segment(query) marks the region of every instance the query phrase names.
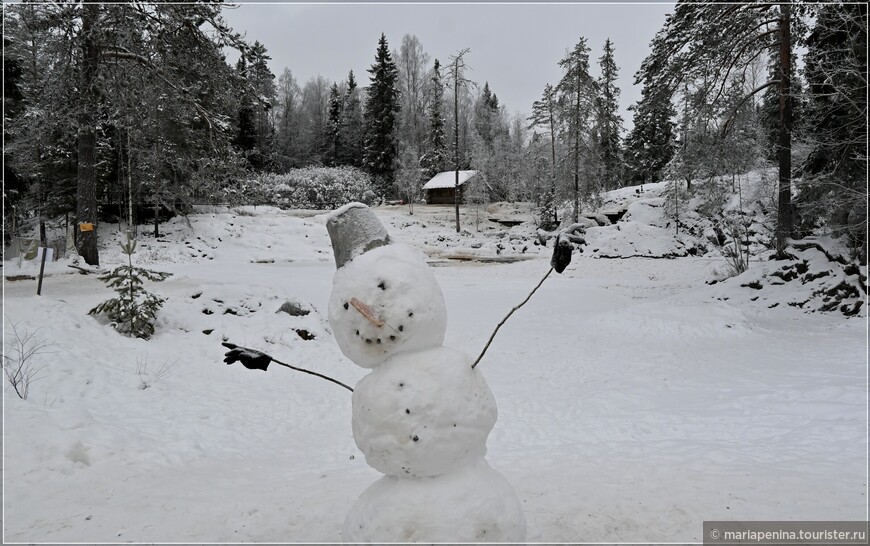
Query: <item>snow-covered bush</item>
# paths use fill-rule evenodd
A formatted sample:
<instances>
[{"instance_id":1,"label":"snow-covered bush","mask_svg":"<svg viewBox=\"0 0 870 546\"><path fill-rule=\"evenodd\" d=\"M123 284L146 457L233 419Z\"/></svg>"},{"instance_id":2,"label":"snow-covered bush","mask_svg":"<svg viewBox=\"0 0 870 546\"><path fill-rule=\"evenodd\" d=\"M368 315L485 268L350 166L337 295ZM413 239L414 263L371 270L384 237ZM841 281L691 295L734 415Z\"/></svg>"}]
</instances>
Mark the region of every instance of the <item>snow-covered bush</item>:
<instances>
[{"instance_id":1,"label":"snow-covered bush","mask_svg":"<svg viewBox=\"0 0 870 546\"><path fill-rule=\"evenodd\" d=\"M696 190L698 198L697 209L698 213L704 218L711 219L720 216L724 211L733 193L732 188L719 177L712 177L707 180L701 180L696 183Z\"/></svg>"},{"instance_id":2,"label":"snow-covered bush","mask_svg":"<svg viewBox=\"0 0 870 546\"><path fill-rule=\"evenodd\" d=\"M106 274L99 276L109 287L114 289L118 296L101 303L89 311L89 315L104 315L109 319L112 326L121 333L140 338L147 339L154 333L153 323L159 310L165 300L145 290L143 286L143 278L155 282L163 281L172 274L132 266L132 255L135 251L136 242L128 237L126 243L119 243L124 254L128 255L128 265L123 265Z\"/></svg>"},{"instance_id":3,"label":"snow-covered bush","mask_svg":"<svg viewBox=\"0 0 870 546\"><path fill-rule=\"evenodd\" d=\"M371 177L362 170L351 167L307 167L291 170L284 174L265 173L249 181L248 188L252 195L262 196L265 202L252 204L268 204L285 208L334 209L350 202L357 201L372 204L376 199Z\"/></svg>"}]
</instances>

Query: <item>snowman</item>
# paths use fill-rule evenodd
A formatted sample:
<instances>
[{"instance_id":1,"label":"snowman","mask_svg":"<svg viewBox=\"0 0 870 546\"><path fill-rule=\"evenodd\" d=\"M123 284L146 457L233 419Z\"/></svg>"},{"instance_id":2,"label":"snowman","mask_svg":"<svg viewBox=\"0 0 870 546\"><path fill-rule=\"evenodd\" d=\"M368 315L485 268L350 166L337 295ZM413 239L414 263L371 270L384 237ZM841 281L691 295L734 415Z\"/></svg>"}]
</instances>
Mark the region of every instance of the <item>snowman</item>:
<instances>
[{"instance_id":1,"label":"snowman","mask_svg":"<svg viewBox=\"0 0 870 546\"><path fill-rule=\"evenodd\" d=\"M352 203L334 212L326 221L337 267L328 309L329 322L342 353L359 366L372 371L356 384L352 398L352 428L355 441L369 465L385 475L361 494L347 515L342 529L345 542L524 542L525 520L514 488L486 462L486 440L497 419L497 406L486 381L465 353L443 346L446 328L446 306L437 281L418 251L394 242L372 211L361 203Z\"/></svg>"}]
</instances>

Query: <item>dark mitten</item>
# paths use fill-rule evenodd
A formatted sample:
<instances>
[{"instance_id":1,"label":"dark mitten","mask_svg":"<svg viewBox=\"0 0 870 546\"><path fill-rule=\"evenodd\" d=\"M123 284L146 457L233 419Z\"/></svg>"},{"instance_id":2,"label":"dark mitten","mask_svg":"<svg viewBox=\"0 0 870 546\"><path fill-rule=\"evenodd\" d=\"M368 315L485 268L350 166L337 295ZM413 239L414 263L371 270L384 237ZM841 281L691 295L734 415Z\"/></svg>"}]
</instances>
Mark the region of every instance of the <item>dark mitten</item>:
<instances>
[{"instance_id":1,"label":"dark mitten","mask_svg":"<svg viewBox=\"0 0 870 546\"><path fill-rule=\"evenodd\" d=\"M224 362L229 365L237 361L241 362L247 369L258 369L266 371L269 364L272 360L272 357L259 351L248 348L238 346L231 343L225 342L221 344L230 350L225 355Z\"/></svg>"},{"instance_id":2,"label":"dark mitten","mask_svg":"<svg viewBox=\"0 0 870 546\"><path fill-rule=\"evenodd\" d=\"M556 239L554 246L554 252L550 264L556 271L556 272L561 274L570 263L572 255L573 246L570 241L562 238L561 233Z\"/></svg>"}]
</instances>

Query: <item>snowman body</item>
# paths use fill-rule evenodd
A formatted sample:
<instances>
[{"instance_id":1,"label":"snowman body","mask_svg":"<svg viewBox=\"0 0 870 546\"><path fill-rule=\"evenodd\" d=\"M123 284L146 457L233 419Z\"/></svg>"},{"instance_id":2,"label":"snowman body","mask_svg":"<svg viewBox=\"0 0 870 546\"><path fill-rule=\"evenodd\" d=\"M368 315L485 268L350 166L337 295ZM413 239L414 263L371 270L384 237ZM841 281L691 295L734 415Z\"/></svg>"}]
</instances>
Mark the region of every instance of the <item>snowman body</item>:
<instances>
[{"instance_id":1,"label":"snowman body","mask_svg":"<svg viewBox=\"0 0 870 546\"><path fill-rule=\"evenodd\" d=\"M480 541L521 542L525 540L525 523L519 501L511 485L485 462L486 440L497 419L497 406L487 383L466 354L443 346L446 323L446 309L440 288L419 252L400 244L384 244L362 252L340 265L335 275L328 313L331 328L342 352L356 364L373 370L354 389L352 426L355 441L370 466L386 475L364 491L347 516L342 530L345 542L475 542Z\"/></svg>"}]
</instances>

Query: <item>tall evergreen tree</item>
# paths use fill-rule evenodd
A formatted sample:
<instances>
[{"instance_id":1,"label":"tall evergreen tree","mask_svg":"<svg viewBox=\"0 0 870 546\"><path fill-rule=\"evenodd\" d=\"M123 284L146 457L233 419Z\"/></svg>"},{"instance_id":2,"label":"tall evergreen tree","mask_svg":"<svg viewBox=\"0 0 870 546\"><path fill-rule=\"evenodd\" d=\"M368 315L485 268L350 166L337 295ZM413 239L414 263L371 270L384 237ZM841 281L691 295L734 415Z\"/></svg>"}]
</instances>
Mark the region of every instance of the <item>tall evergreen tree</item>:
<instances>
[{"instance_id":1,"label":"tall evergreen tree","mask_svg":"<svg viewBox=\"0 0 870 546\"><path fill-rule=\"evenodd\" d=\"M819 6L814 26L807 40L806 73L809 96L806 125L813 148L803 168L804 173L799 185L801 191L797 200L808 221L820 218L827 221L837 232L848 236L858 257L866 263L867 255L867 208L868 198L867 175L867 81L868 13L866 5L837 3Z\"/></svg>"},{"instance_id":2,"label":"tall evergreen tree","mask_svg":"<svg viewBox=\"0 0 870 546\"><path fill-rule=\"evenodd\" d=\"M541 98L533 103L532 114L529 119L532 127L542 127L549 134L551 158L550 167L550 185L543 193L541 205L541 217L543 229L552 229L559 225L558 214L558 209L556 201L557 193L557 164L556 149L558 111L557 99L555 89L548 83L545 87Z\"/></svg>"},{"instance_id":3,"label":"tall evergreen tree","mask_svg":"<svg viewBox=\"0 0 870 546\"><path fill-rule=\"evenodd\" d=\"M353 73L351 70L348 74L344 105L341 120L340 140L342 144L338 159L341 164L357 167L362 166L363 152L363 114L357 84Z\"/></svg>"},{"instance_id":4,"label":"tall evergreen tree","mask_svg":"<svg viewBox=\"0 0 870 546\"><path fill-rule=\"evenodd\" d=\"M627 139L626 148L627 161L632 179L638 181L642 184L656 182L661 179L665 168L674 155L674 124L673 119L676 113L667 94L656 92L649 80L644 80L641 100L630 108L634 113L633 121L634 125Z\"/></svg>"},{"instance_id":5,"label":"tall evergreen tree","mask_svg":"<svg viewBox=\"0 0 870 546\"><path fill-rule=\"evenodd\" d=\"M598 137L598 145L602 167L603 181L605 188L612 189L620 185L622 174L621 134L623 121L618 111L620 90L616 85L618 74L618 69L614 59L614 52L612 43L609 38L605 42L603 55L599 60L599 64L601 73L598 82L599 93L596 105L596 126Z\"/></svg>"},{"instance_id":6,"label":"tall evergreen tree","mask_svg":"<svg viewBox=\"0 0 870 546\"><path fill-rule=\"evenodd\" d=\"M427 144L428 150L421 159L421 166L426 177L430 178L446 169L447 151L443 112L443 100L444 86L442 80L439 62L437 58L434 63L431 80L428 116Z\"/></svg>"},{"instance_id":7,"label":"tall evergreen tree","mask_svg":"<svg viewBox=\"0 0 870 546\"><path fill-rule=\"evenodd\" d=\"M585 37L581 37L573 49L559 64L565 72L556 88L564 105L563 113L568 134L569 150L573 180L573 221L578 223L579 219L581 189L580 184L582 158L589 129L589 120L596 93L596 83L589 74L589 50ZM589 195L595 192L595 188L590 187L591 183L587 179L584 194Z\"/></svg>"},{"instance_id":8,"label":"tall evergreen tree","mask_svg":"<svg viewBox=\"0 0 870 546\"><path fill-rule=\"evenodd\" d=\"M333 83L330 91L328 117L328 129L330 144L326 156L326 163L330 166L334 166L338 164L340 158L343 154L341 139L341 127L343 107L343 101L337 83Z\"/></svg>"},{"instance_id":9,"label":"tall evergreen tree","mask_svg":"<svg viewBox=\"0 0 870 546\"><path fill-rule=\"evenodd\" d=\"M267 53L266 47L257 40L247 52L249 63L244 74L249 88L249 101L252 109L251 113L255 139L254 147L256 151L250 162L256 169L265 169L271 165L274 148L274 130L271 119L270 113L276 102L275 76L268 67L268 62L271 58Z\"/></svg>"},{"instance_id":10,"label":"tall evergreen tree","mask_svg":"<svg viewBox=\"0 0 870 546\"><path fill-rule=\"evenodd\" d=\"M22 83L23 69L21 61L13 56L9 56L7 52L11 50L12 42L6 33L3 37L3 104L4 122L3 141L4 153L13 141L11 132L6 129L9 124L15 123L25 107L23 94L21 89ZM17 224L16 206L27 191L24 181L10 161L3 161L3 219L4 246L10 242L12 235L12 226ZM4 29L8 28L4 12Z\"/></svg>"},{"instance_id":11,"label":"tall evergreen tree","mask_svg":"<svg viewBox=\"0 0 870 546\"><path fill-rule=\"evenodd\" d=\"M256 109L254 98L244 94L240 99L240 103L238 113L238 120L236 133L233 143L243 154L255 168L260 166L258 161L254 156L258 155L256 150L258 137L257 132ZM240 57L236 64L236 70L240 78L247 79L248 69L245 57Z\"/></svg>"},{"instance_id":12,"label":"tall evergreen tree","mask_svg":"<svg viewBox=\"0 0 870 546\"><path fill-rule=\"evenodd\" d=\"M39 6L30 4L4 10L4 154L4 219L8 223L7 236L11 234L12 224L18 224L32 215L38 218L41 244L47 244L45 222L48 218L74 210L77 172L75 157L76 114L75 77L73 54L62 34L46 32L51 16Z\"/></svg>"},{"instance_id":13,"label":"tall evergreen tree","mask_svg":"<svg viewBox=\"0 0 870 546\"><path fill-rule=\"evenodd\" d=\"M502 128L499 123L499 105L497 96L491 92L487 81L485 83L483 89L475 104L474 114L475 114L474 124L477 137L481 140L484 145L484 151L491 155L494 149L496 138L503 133Z\"/></svg>"},{"instance_id":14,"label":"tall evergreen tree","mask_svg":"<svg viewBox=\"0 0 870 546\"><path fill-rule=\"evenodd\" d=\"M382 34L379 41L374 63L369 70L371 83L368 89L365 112L365 138L364 163L368 172L372 174L382 195L386 195L392 192L396 166L397 152L396 131L399 108L397 84L398 75L396 65L392 59L386 37Z\"/></svg>"}]
</instances>

